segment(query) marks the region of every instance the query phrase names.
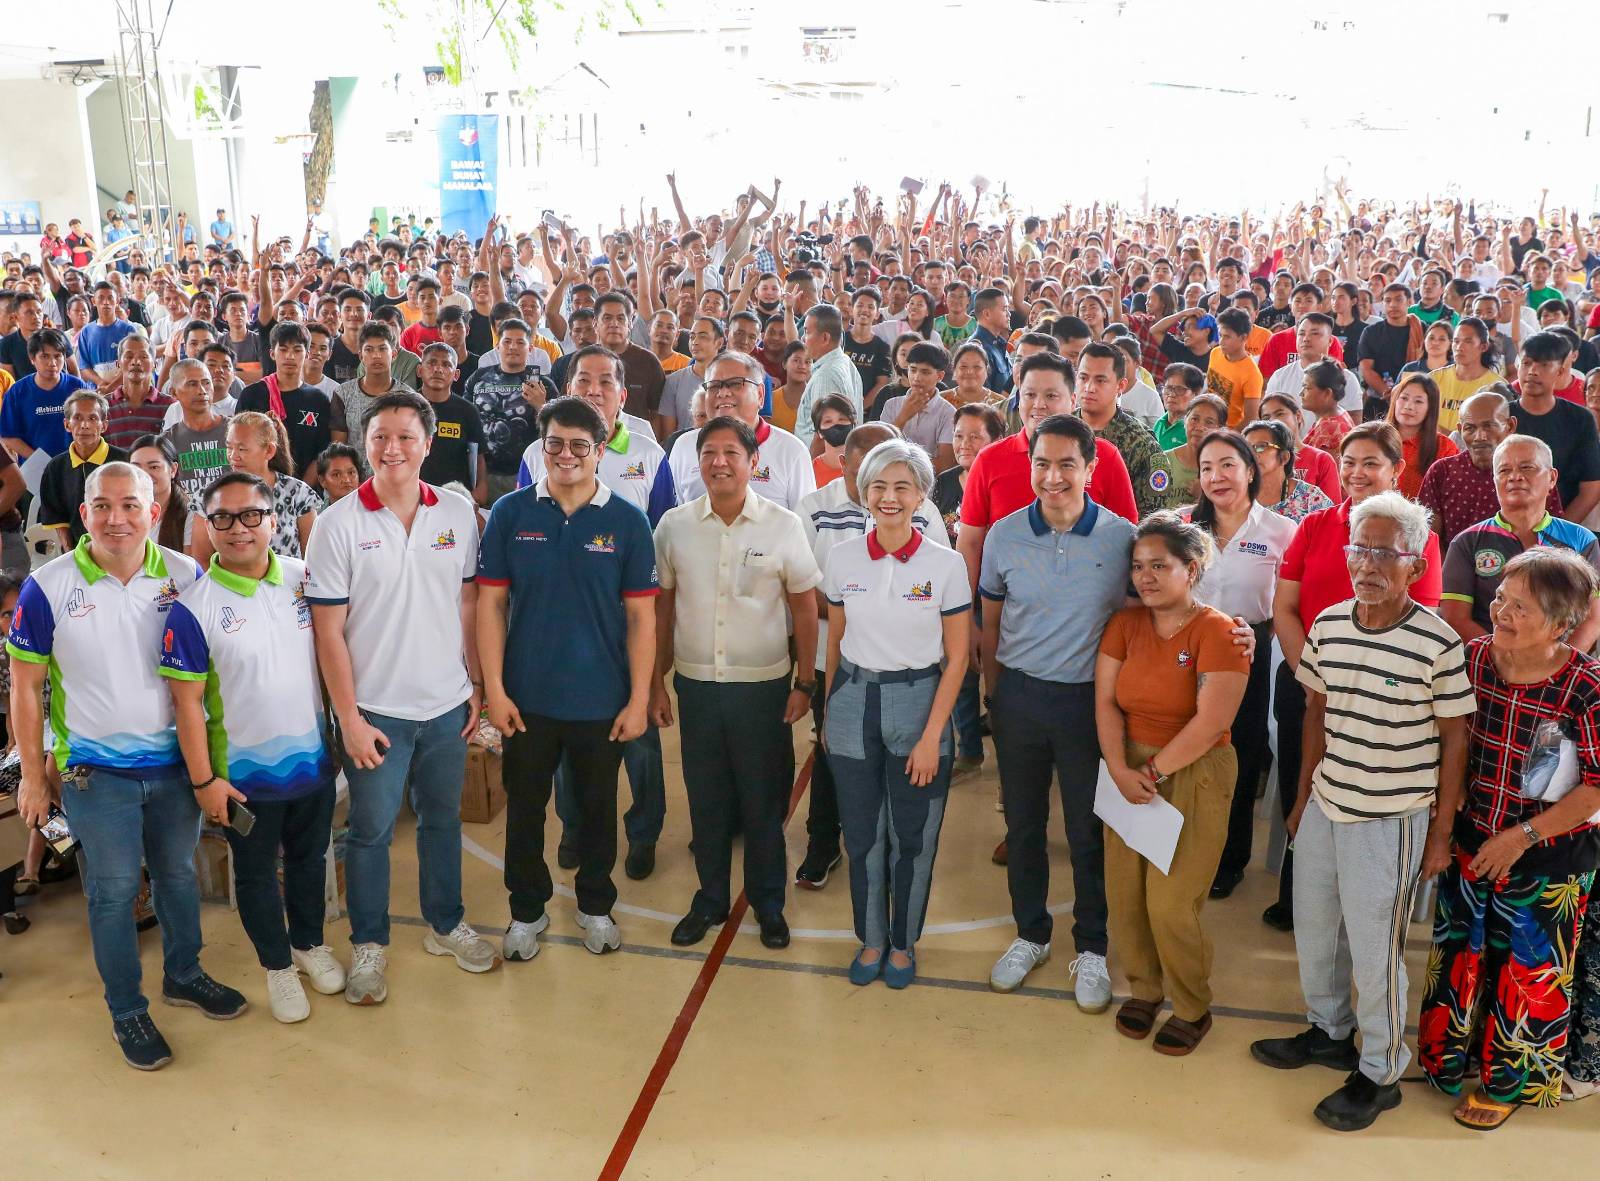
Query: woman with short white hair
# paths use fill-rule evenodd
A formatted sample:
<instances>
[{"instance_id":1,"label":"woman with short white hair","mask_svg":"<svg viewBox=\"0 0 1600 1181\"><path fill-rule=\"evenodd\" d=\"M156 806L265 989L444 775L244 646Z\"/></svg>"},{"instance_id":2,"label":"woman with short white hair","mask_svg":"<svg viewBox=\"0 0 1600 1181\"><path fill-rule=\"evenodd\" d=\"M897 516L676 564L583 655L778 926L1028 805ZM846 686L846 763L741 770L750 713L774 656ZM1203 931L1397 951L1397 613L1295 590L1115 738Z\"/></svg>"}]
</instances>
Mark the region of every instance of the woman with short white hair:
<instances>
[{"instance_id":1,"label":"woman with short white hair","mask_svg":"<svg viewBox=\"0 0 1600 1181\"><path fill-rule=\"evenodd\" d=\"M905 988L915 976L914 947L924 920L954 754L952 713L968 663L970 592L964 562L955 551L926 542L912 521L935 482L927 452L903 439L890 439L875 446L862 461L856 483L874 526L863 536L836 546L829 552L823 587L828 604L827 701L823 726L827 755L836 784L841 827L847 853L855 929L862 946L849 968L851 982L863 986L882 974L890 988Z\"/></svg>"}]
</instances>

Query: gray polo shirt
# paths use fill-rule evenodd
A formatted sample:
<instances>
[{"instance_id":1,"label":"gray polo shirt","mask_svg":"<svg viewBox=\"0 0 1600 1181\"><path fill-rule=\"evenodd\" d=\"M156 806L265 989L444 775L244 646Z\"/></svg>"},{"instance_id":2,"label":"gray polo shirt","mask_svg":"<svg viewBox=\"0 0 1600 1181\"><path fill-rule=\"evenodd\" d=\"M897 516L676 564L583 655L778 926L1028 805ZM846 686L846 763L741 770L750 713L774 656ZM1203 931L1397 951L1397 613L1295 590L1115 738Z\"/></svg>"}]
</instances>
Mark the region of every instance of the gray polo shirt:
<instances>
[{"instance_id":1,"label":"gray polo shirt","mask_svg":"<svg viewBox=\"0 0 1600 1181\"><path fill-rule=\"evenodd\" d=\"M1056 683L1092 683L1101 636L1112 614L1127 604L1134 525L1085 497L1085 509L1071 530L1055 533L1044 520L1037 501L999 520L984 537L979 589L982 598L1003 603L996 656L1001 666Z\"/></svg>"}]
</instances>

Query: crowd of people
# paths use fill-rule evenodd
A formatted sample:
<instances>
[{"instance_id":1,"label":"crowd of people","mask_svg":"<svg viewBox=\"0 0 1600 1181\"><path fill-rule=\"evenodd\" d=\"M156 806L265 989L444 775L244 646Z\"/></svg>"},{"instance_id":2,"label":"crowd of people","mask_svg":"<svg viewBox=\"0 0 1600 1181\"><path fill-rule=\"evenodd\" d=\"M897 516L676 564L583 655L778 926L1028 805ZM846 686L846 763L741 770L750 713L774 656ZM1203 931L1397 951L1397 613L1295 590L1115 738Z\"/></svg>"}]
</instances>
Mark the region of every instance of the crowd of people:
<instances>
[{"instance_id":1,"label":"crowd of people","mask_svg":"<svg viewBox=\"0 0 1600 1181\"><path fill-rule=\"evenodd\" d=\"M1424 882L1437 896L1415 1057L1472 1129L1600 1090L1600 941L1584 925L1600 853L1600 369L1600 221L1569 210L1510 217L1452 200L1408 207L1347 196L1265 218L1073 206L1023 220L982 192L852 199L790 213L754 185L723 211L693 217L668 176L675 217L642 216L593 241L550 216L521 233L492 217L477 238L405 222L333 252L313 216L299 245L218 222L165 248L143 239L98 277L70 250L8 259L0 304L0 545L21 814L38 827L60 809L79 843L94 958L124 1059L145 1070L172 1058L142 995L133 905L147 874L164 947L162 1000L232 1019L247 998L204 972L193 856L202 821L227 830L241 918L279 1021L310 1016L305 986L367 1006L387 997L391 845L403 795L414 807L424 948L471 973L537 957L553 891L545 832L552 795L586 948L617 949L618 777L627 768L624 876L650 877L666 810L661 731L678 727L697 885L671 942L691 947L733 914L732 846L742 838L743 889L767 949L787 947L789 889L822 890L845 858L857 939L850 983L912 984L951 780L984 767L991 736L1016 937L993 965L991 988L1012 992L1052 955L1047 836L1055 791L1070 852L1074 997L1086 1013L1110 1008L1112 949L1130 985L1113 1027L1171 1057L1193 1053L1212 1027L1212 945L1200 916L1256 863L1254 806L1270 778L1292 844L1263 922L1293 936L1309 1027L1250 1047L1267 1067L1332 1066L1346 1077L1314 1112L1330 1129L1361 1130L1397 1104L1408 1063L1405 931ZM464 921L459 810L467 742L485 718L503 736L509 924L497 946ZM1165 801L1183 820L1165 869L1101 823L1094 797L1107 783L1131 806ZM348 782L348 959L325 941L322 878L341 767ZM806 714L815 740L803 859L790 877L783 832ZM22 533L28 498L61 555L42 562ZM47 856L40 837L6 883L37 892Z\"/></svg>"}]
</instances>

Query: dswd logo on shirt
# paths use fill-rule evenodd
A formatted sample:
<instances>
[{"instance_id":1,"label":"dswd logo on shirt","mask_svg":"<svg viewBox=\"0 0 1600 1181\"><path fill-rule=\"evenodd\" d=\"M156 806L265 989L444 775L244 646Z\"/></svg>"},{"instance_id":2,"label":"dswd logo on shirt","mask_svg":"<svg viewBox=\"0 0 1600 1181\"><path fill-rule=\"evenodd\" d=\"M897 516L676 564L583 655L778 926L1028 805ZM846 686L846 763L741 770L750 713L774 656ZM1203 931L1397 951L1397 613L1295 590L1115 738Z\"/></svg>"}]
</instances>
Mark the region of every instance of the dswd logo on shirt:
<instances>
[{"instance_id":1,"label":"dswd logo on shirt","mask_svg":"<svg viewBox=\"0 0 1600 1181\"><path fill-rule=\"evenodd\" d=\"M431 544L431 548L435 550L445 550L454 549L457 543L453 528L440 531Z\"/></svg>"},{"instance_id":2,"label":"dswd logo on shirt","mask_svg":"<svg viewBox=\"0 0 1600 1181\"><path fill-rule=\"evenodd\" d=\"M590 552L607 554L616 553L615 534L595 534L584 548Z\"/></svg>"},{"instance_id":3,"label":"dswd logo on shirt","mask_svg":"<svg viewBox=\"0 0 1600 1181\"><path fill-rule=\"evenodd\" d=\"M917 602L927 602L932 600L933 588L932 580L917 584L913 584L903 596L906 601Z\"/></svg>"}]
</instances>

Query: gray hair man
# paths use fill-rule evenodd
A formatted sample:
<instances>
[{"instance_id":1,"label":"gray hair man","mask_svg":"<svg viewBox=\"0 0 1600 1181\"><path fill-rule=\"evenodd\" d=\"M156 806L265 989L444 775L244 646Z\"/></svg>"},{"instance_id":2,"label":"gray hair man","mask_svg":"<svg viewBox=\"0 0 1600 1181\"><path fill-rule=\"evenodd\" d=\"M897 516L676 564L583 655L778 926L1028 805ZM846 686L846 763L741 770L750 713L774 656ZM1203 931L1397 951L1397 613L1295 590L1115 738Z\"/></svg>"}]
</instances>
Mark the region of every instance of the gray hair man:
<instances>
[{"instance_id":1,"label":"gray hair man","mask_svg":"<svg viewBox=\"0 0 1600 1181\"><path fill-rule=\"evenodd\" d=\"M1433 876L1449 865L1451 830L1465 781L1468 719L1475 705L1461 640L1447 623L1409 597L1409 587L1425 573L1428 511L1394 491L1373 496L1352 509L1346 557L1355 598L1326 608L1311 624L1296 675L1307 692L1299 793L1287 824L1294 841L1294 928L1301 980L1312 1025L1295 1037L1258 1040L1251 1051L1260 1062L1283 1070L1318 1063L1350 1071L1343 1085L1315 1107L1316 1118L1335 1131L1362 1130L1401 1101L1398 1081L1411 1057L1404 1041L1408 983L1404 955L1405 934L1420 874ZM1362 1036L1359 1055L1352 1035L1359 1026Z\"/></svg>"},{"instance_id":2,"label":"gray hair man","mask_svg":"<svg viewBox=\"0 0 1600 1181\"><path fill-rule=\"evenodd\" d=\"M163 944L165 1002L200 1009L215 1020L235 1017L246 1009L244 996L206 976L197 959L202 943L194 862L201 812L182 763L171 698L156 671L170 606L200 573L193 559L155 545L149 537L158 516L149 474L125 462L109 462L87 474L80 514L87 535L83 545L37 569L22 586L7 643L14 683L11 720L23 766L18 810L29 827L43 827L57 802L86 853L82 861L91 942L118 1044L129 1066L148 1072L170 1063L172 1051L151 1020L140 987L141 968L133 905L141 887L141 861L151 876ZM46 736L61 770L60 785L47 776L43 687L48 674L55 694Z\"/></svg>"}]
</instances>

